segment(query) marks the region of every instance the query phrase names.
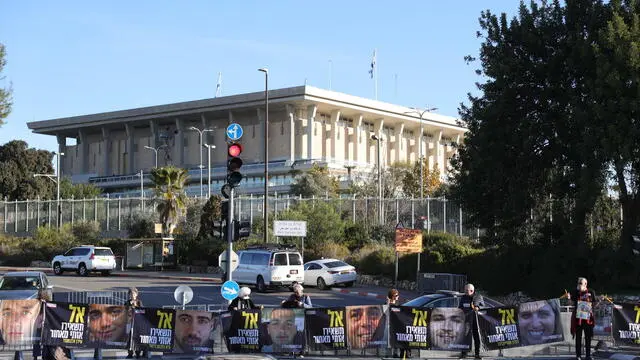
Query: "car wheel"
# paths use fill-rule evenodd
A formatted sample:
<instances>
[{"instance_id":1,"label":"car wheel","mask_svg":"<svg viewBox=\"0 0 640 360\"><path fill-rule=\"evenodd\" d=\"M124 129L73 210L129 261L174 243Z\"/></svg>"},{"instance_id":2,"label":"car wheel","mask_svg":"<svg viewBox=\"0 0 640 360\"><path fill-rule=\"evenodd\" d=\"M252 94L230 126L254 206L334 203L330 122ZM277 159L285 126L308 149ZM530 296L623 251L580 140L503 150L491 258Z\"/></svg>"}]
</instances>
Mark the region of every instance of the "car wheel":
<instances>
[{"instance_id":1,"label":"car wheel","mask_svg":"<svg viewBox=\"0 0 640 360\"><path fill-rule=\"evenodd\" d=\"M79 265L78 270L78 274L81 276L86 276L88 275L88 271L85 264L84 265L83 263Z\"/></svg>"},{"instance_id":2,"label":"car wheel","mask_svg":"<svg viewBox=\"0 0 640 360\"><path fill-rule=\"evenodd\" d=\"M266 285L262 276L261 275L257 277L256 285L258 292L264 293L267 289Z\"/></svg>"},{"instance_id":3,"label":"car wheel","mask_svg":"<svg viewBox=\"0 0 640 360\"><path fill-rule=\"evenodd\" d=\"M59 262L55 262L53 266L53 271L55 275L62 275L63 271Z\"/></svg>"},{"instance_id":4,"label":"car wheel","mask_svg":"<svg viewBox=\"0 0 640 360\"><path fill-rule=\"evenodd\" d=\"M343 286L348 287L352 287L354 285L354 281L350 281L343 284L345 285Z\"/></svg>"},{"instance_id":5,"label":"car wheel","mask_svg":"<svg viewBox=\"0 0 640 360\"><path fill-rule=\"evenodd\" d=\"M318 289L323 290L327 289L327 286L325 281L322 277L318 277L317 281L317 285Z\"/></svg>"},{"instance_id":6,"label":"car wheel","mask_svg":"<svg viewBox=\"0 0 640 360\"><path fill-rule=\"evenodd\" d=\"M107 270L106 271L102 271L102 275L105 276L109 276L111 273L111 271Z\"/></svg>"}]
</instances>

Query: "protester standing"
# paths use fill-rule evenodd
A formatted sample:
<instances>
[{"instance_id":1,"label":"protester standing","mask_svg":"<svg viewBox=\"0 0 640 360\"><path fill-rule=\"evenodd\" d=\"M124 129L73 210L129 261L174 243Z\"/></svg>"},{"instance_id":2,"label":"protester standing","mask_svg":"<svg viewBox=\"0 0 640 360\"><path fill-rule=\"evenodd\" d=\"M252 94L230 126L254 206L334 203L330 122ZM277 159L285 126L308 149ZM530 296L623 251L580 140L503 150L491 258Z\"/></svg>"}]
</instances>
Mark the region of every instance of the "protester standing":
<instances>
[{"instance_id":1,"label":"protester standing","mask_svg":"<svg viewBox=\"0 0 640 360\"><path fill-rule=\"evenodd\" d=\"M296 283L293 287L293 292L288 299L282 302L282 307L289 308L312 308L311 298L303 293L304 289L300 284Z\"/></svg>"},{"instance_id":2,"label":"protester standing","mask_svg":"<svg viewBox=\"0 0 640 360\"><path fill-rule=\"evenodd\" d=\"M593 309L597 300L595 292L587 287L587 279L579 276L576 289L571 291L567 296L574 307L572 315L571 328L571 333L575 338L575 351L577 360L581 360L582 352L582 337L584 333L585 350L586 360L591 360L591 343L595 322Z\"/></svg>"},{"instance_id":3,"label":"protester standing","mask_svg":"<svg viewBox=\"0 0 640 360\"><path fill-rule=\"evenodd\" d=\"M465 315L474 312L472 315L472 327L471 329L473 337L473 344L475 351L475 359L481 359L480 352L481 343L480 341L480 337L476 311L485 306L483 297L475 292L475 288L473 284L469 283L464 286L465 294L461 297L459 307L464 311ZM462 352L461 356L466 358L467 352Z\"/></svg>"},{"instance_id":4,"label":"protester standing","mask_svg":"<svg viewBox=\"0 0 640 360\"><path fill-rule=\"evenodd\" d=\"M250 288L246 287L242 287L239 291L238 297L231 301L228 307L229 311L237 310L250 309L257 309L262 308L255 305L250 297L251 292Z\"/></svg>"},{"instance_id":5,"label":"protester standing","mask_svg":"<svg viewBox=\"0 0 640 360\"><path fill-rule=\"evenodd\" d=\"M386 305L400 305L398 304L399 300L399 292L397 289L393 288L389 290L388 293L386 301Z\"/></svg>"}]
</instances>

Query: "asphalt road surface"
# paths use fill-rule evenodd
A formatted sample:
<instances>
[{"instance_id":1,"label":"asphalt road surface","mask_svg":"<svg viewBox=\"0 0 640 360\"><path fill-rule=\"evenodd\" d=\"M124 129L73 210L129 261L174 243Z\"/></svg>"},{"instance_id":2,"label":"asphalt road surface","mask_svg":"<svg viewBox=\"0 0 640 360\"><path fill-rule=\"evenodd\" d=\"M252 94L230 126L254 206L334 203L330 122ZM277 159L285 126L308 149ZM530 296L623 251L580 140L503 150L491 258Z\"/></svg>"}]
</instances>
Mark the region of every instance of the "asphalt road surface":
<instances>
[{"instance_id":1,"label":"asphalt road surface","mask_svg":"<svg viewBox=\"0 0 640 360\"><path fill-rule=\"evenodd\" d=\"M193 291L193 298L189 305L201 305L226 306L227 302L222 297L220 293L220 285L205 282L173 279L158 279L127 277L107 277L96 275L85 277L78 276L74 274L64 274L60 276L49 275L49 280L54 286L54 301L70 301L68 293L79 292L112 291L127 291L129 287L136 286L140 292L140 297L145 307L161 307L171 305L179 305L174 298L174 291L178 285L188 285ZM306 286L305 293L310 296L314 306L323 307L353 305L380 304L384 301L373 297L344 294L329 290L319 290ZM277 306L292 293L286 288L272 290L266 293L259 293L253 289L251 297L256 305Z\"/></svg>"}]
</instances>

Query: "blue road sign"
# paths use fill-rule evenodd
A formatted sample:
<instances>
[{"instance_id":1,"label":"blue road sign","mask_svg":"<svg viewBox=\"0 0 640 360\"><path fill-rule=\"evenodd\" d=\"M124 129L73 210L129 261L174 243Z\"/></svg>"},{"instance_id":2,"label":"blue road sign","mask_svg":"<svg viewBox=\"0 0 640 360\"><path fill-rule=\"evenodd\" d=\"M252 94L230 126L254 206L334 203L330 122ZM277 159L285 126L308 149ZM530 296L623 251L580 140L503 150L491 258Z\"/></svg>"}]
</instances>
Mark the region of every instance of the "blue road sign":
<instances>
[{"instance_id":1,"label":"blue road sign","mask_svg":"<svg viewBox=\"0 0 640 360\"><path fill-rule=\"evenodd\" d=\"M231 123L233 124L229 124L226 130L227 137L231 140L234 141L238 140L242 137L243 133L243 129L240 125L236 123Z\"/></svg>"},{"instance_id":2,"label":"blue road sign","mask_svg":"<svg viewBox=\"0 0 640 360\"><path fill-rule=\"evenodd\" d=\"M230 301L238 297L239 291L239 286L237 282L233 281L227 281L222 285L221 290L221 294L223 298L229 301Z\"/></svg>"}]
</instances>

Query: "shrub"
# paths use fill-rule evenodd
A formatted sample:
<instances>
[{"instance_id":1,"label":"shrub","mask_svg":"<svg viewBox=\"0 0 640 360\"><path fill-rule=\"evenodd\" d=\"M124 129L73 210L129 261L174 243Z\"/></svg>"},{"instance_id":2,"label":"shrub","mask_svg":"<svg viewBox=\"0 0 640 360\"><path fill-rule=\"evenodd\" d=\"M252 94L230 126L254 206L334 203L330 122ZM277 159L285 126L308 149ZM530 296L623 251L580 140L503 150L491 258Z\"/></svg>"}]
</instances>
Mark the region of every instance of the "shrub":
<instances>
[{"instance_id":1,"label":"shrub","mask_svg":"<svg viewBox=\"0 0 640 360\"><path fill-rule=\"evenodd\" d=\"M100 226L98 222L92 221L82 221L73 224L71 230L71 231L77 242L84 244L97 244L100 234Z\"/></svg>"},{"instance_id":2,"label":"shrub","mask_svg":"<svg viewBox=\"0 0 640 360\"><path fill-rule=\"evenodd\" d=\"M379 244L373 244L371 245L367 245L353 253L351 256L346 259L350 264L354 265L359 273L369 275L390 276L394 276L395 256L395 252L393 247Z\"/></svg>"},{"instance_id":3,"label":"shrub","mask_svg":"<svg viewBox=\"0 0 640 360\"><path fill-rule=\"evenodd\" d=\"M355 250L360 248L371 242L370 241L369 232L363 223L347 223L344 229L344 239L342 244L351 250Z\"/></svg>"},{"instance_id":4,"label":"shrub","mask_svg":"<svg viewBox=\"0 0 640 360\"><path fill-rule=\"evenodd\" d=\"M151 210L146 210L143 212L136 212L130 215L125 221L125 227L128 233L129 238L153 238L158 236L155 233L155 225L157 218L157 214Z\"/></svg>"},{"instance_id":5,"label":"shrub","mask_svg":"<svg viewBox=\"0 0 640 360\"><path fill-rule=\"evenodd\" d=\"M341 244L335 243L324 243L305 249L304 257L306 258L303 260L308 261L315 260L323 257L325 258L346 259L350 253L349 249L345 246Z\"/></svg>"}]
</instances>

